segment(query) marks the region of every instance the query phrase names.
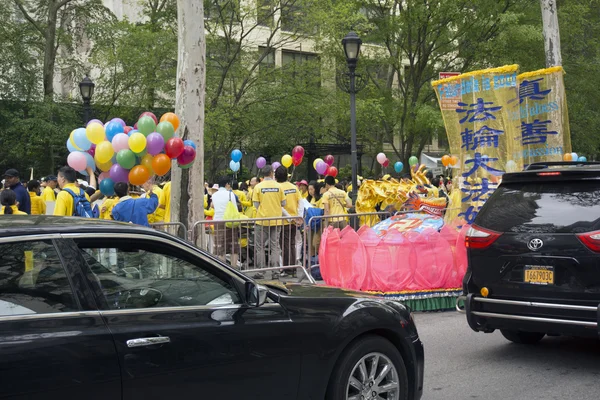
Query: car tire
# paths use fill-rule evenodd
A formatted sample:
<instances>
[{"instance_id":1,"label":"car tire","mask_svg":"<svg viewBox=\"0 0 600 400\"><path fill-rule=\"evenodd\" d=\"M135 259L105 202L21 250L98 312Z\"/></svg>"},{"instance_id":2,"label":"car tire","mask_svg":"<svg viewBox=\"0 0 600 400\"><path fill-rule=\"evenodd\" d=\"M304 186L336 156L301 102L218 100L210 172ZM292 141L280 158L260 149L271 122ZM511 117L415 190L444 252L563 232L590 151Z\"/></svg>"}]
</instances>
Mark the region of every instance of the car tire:
<instances>
[{"instance_id":1,"label":"car tire","mask_svg":"<svg viewBox=\"0 0 600 400\"><path fill-rule=\"evenodd\" d=\"M375 394L386 393L389 399L406 400L408 395L408 381L406 369L402 356L393 344L386 339L379 336L370 335L361 338L352 343L342 354L335 366L329 384L326 397L327 400L346 400L352 396L361 394L360 390L355 386L360 385L366 394L365 399L370 399ZM366 368L367 376L365 380L361 378L361 363ZM376 362L374 379L371 372ZM389 372L381 376L385 367Z\"/></svg>"},{"instance_id":2,"label":"car tire","mask_svg":"<svg viewBox=\"0 0 600 400\"><path fill-rule=\"evenodd\" d=\"M510 341L520 344L535 344L542 340L546 333L536 332L526 332L522 331L506 330L504 329L500 331L504 337Z\"/></svg>"}]
</instances>

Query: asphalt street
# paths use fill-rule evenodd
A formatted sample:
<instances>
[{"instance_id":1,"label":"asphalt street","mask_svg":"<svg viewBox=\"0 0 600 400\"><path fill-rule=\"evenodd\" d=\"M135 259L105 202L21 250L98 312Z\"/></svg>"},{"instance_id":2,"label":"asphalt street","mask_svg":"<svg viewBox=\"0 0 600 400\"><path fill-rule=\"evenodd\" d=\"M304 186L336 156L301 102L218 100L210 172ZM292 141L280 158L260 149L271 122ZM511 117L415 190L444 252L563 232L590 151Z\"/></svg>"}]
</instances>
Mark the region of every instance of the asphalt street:
<instances>
[{"instance_id":1,"label":"asphalt street","mask_svg":"<svg viewBox=\"0 0 600 400\"><path fill-rule=\"evenodd\" d=\"M600 340L567 337L545 337L539 344L531 346L514 344L506 340L498 331L488 334L474 332L468 326L464 315L453 312L415 313L418 330L425 347L425 375L423 400L466 400L470 399L491 400L531 400L600 399Z\"/></svg>"}]
</instances>

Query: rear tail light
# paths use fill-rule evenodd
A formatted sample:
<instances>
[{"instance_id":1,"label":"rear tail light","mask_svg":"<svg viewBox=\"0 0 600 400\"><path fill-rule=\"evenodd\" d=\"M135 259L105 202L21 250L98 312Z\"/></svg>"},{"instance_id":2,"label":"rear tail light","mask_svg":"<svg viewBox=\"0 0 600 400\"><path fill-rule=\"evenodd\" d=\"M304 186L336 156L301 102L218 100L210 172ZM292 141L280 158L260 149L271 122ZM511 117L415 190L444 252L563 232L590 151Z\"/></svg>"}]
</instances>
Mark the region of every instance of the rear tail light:
<instances>
[{"instance_id":1,"label":"rear tail light","mask_svg":"<svg viewBox=\"0 0 600 400\"><path fill-rule=\"evenodd\" d=\"M594 231L586 233L577 235L578 239L589 249L595 252L600 252L600 231Z\"/></svg>"},{"instance_id":2,"label":"rear tail light","mask_svg":"<svg viewBox=\"0 0 600 400\"><path fill-rule=\"evenodd\" d=\"M555 172L545 172L537 173L537 176L560 176L561 174L561 172L557 172L559 171Z\"/></svg>"},{"instance_id":3,"label":"rear tail light","mask_svg":"<svg viewBox=\"0 0 600 400\"><path fill-rule=\"evenodd\" d=\"M501 235L501 233L487 229L482 228L476 225L472 225L470 229L467 232L465 239L465 244L467 248L474 249L483 249L488 247L498 239Z\"/></svg>"}]
</instances>

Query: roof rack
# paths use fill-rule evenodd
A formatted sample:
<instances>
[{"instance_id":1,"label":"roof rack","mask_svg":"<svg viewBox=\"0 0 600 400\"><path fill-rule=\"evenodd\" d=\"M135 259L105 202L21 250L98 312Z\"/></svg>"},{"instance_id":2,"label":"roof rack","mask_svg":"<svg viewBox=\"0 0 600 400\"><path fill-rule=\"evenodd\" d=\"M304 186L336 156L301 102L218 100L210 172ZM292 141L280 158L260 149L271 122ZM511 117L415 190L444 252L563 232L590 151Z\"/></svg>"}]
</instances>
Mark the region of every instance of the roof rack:
<instances>
[{"instance_id":1,"label":"roof rack","mask_svg":"<svg viewBox=\"0 0 600 400\"><path fill-rule=\"evenodd\" d=\"M538 170L542 169L546 169L552 166L573 166L578 167L592 165L600 165L600 162L577 162L561 161L559 162L538 162L530 164L523 170L525 171Z\"/></svg>"}]
</instances>

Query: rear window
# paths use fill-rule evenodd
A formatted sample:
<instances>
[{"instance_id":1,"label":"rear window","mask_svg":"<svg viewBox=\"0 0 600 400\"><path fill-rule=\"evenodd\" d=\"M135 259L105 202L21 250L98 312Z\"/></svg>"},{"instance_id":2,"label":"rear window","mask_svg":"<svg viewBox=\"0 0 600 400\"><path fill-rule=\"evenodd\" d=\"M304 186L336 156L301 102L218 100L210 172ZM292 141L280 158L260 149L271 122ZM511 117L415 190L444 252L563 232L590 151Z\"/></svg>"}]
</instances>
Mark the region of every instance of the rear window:
<instances>
[{"instance_id":1,"label":"rear window","mask_svg":"<svg viewBox=\"0 0 600 400\"><path fill-rule=\"evenodd\" d=\"M486 228L501 232L528 233L579 233L600 230L600 181L591 181L534 182L502 184L484 206L476 219L474 223Z\"/></svg>"}]
</instances>

